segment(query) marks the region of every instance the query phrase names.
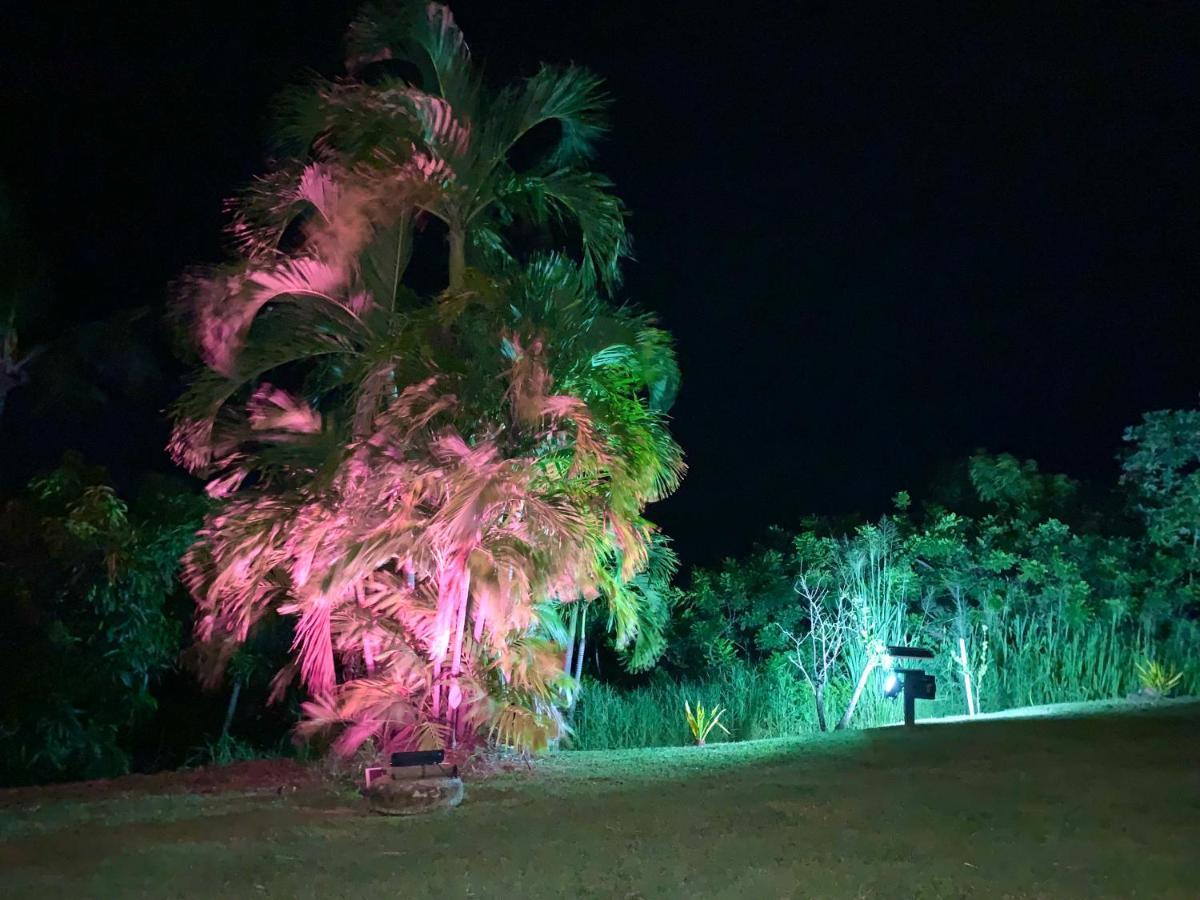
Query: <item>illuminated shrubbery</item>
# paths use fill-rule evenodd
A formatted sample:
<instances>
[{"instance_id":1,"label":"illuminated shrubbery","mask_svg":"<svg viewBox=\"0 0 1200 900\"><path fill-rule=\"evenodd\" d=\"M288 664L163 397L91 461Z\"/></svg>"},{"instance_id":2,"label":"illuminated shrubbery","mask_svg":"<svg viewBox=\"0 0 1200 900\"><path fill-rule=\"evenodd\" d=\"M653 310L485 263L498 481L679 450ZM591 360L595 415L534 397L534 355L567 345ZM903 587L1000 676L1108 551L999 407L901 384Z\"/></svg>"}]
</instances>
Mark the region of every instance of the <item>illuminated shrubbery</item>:
<instances>
[{"instance_id":1,"label":"illuminated shrubbery","mask_svg":"<svg viewBox=\"0 0 1200 900\"><path fill-rule=\"evenodd\" d=\"M755 553L714 570L697 570L677 609L665 659L680 684L661 681L627 693L589 684L579 709L577 743L585 747L627 746L635 738L654 744L687 742L671 724L655 725L685 696L729 705L727 723L737 736L782 736L825 727L823 714L842 715L840 726L898 721L900 706L882 696L873 674L888 644L918 645L934 650L939 700L922 708L922 715L966 714L966 685L983 712L1030 705L1121 698L1140 690L1149 658L1177 680L1170 690L1182 694L1200 693L1200 647L1191 534L1194 472L1200 457L1200 420L1188 413L1158 413L1127 435L1133 446L1125 468L1134 516L1101 515L1080 501L1078 484L1007 456L978 456L917 516L906 493L899 493L894 516L845 536L818 522L794 537L775 530ZM775 702L756 701L767 682ZM1140 516L1145 515L1150 528L1139 536ZM642 724L625 728L624 717Z\"/></svg>"}]
</instances>

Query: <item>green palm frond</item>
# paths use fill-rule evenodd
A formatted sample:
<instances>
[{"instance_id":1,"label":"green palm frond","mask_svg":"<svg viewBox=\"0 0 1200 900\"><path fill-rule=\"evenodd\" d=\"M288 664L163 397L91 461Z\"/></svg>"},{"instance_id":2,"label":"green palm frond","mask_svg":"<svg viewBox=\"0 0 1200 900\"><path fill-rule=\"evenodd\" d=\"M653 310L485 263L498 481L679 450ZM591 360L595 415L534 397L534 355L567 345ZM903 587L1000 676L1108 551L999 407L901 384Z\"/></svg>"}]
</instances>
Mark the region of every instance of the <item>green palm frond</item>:
<instances>
[{"instance_id":1,"label":"green palm frond","mask_svg":"<svg viewBox=\"0 0 1200 900\"><path fill-rule=\"evenodd\" d=\"M559 143L544 162L548 169L585 162L593 155L596 140L607 131L607 111L609 99L602 89L602 81L595 75L579 67L559 67L543 65L536 74L519 85L503 90L493 105L493 111L484 128L481 141L483 156L496 160L502 159L513 145L537 126L548 121L558 121L561 131Z\"/></svg>"},{"instance_id":2,"label":"green palm frond","mask_svg":"<svg viewBox=\"0 0 1200 900\"><path fill-rule=\"evenodd\" d=\"M320 136L326 133L330 125L326 98L322 91L326 81L314 73L304 81L284 89L273 101L270 118L270 135L273 151L284 160L294 160L293 165L298 164L314 147Z\"/></svg>"},{"instance_id":3,"label":"green palm frond","mask_svg":"<svg viewBox=\"0 0 1200 900\"><path fill-rule=\"evenodd\" d=\"M403 59L414 64L421 73L423 90L439 94L463 113L473 112L480 90L480 79L471 59L469 49L448 7L441 4L406 0L386 0L366 4L352 24L347 40L347 67L353 72L364 63L383 58Z\"/></svg>"},{"instance_id":4,"label":"green palm frond","mask_svg":"<svg viewBox=\"0 0 1200 900\"><path fill-rule=\"evenodd\" d=\"M637 344L641 368L641 377L649 393L650 409L666 413L673 405L681 383L681 376L671 335L663 329L648 325L638 331Z\"/></svg>"},{"instance_id":5,"label":"green palm frond","mask_svg":"<svg viewBox=\"0 0 1200 900\"><path fill-rule=\"evenodd\" d=\"M499 203L501 219L521 218L541 226L573 222L579 228L584 275L597 278L610 293L620 282L619 263L629 254L630 244L625 225L625 211L620 201L612 191L612 181L597 173L562 168L540 174L510 175L498 184L494 195L481 195L480 212L492 203Z\"/></svg>"}]
</instances>

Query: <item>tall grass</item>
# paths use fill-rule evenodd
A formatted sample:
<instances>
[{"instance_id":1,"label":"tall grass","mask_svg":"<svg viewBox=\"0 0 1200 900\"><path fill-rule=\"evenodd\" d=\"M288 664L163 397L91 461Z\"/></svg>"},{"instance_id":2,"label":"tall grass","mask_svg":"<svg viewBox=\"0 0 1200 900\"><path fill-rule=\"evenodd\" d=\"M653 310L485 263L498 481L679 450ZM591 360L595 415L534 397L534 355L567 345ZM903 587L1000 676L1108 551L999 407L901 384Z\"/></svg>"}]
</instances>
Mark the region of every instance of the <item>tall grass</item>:
<instances>
[{"instance_id":1,"label":"tall grass","mask_svg":"<svg viewBox=\"0 0 1200 900\"><path fill-rule=\"evenodd\" d=\"M765 666L757 670L735 665L708 680L675 682L664 679L638 689L622 691L610 685L588 680L584 682L573 718L574 735L569 745L572 749L597 750L686 745L693 742L684 717L684 702L728 709L722 721L732 733L728 736L715 730L710 736L709 743L798 736L819 731L811 688L786 666ZM883 698L874 679L859 706L852 725L866 727L902 721L902 702ZM848 702L854 685L849 678L835 681L829 687L826 697L830 721L836 721ZM957 713L962 704L957 689L950 684L947 697L922 705L921 716L932 717Z\"/></svg>"},{"instance_id":2,"label":"tall grass","mask_svg":"<svg viewBox=\"0 0 1200 900\"><path fill-rule=\"evenodd\" d=\"M585 681L572 721L574 735L570 745L575 749L592 750L684 745L692 742L684 717L684 703L701 704L708 708L720 706L727 710L722 720L731 733L727 736L719 731L712 732L709 743L798 735L816 730L816 719L808 688L780 667L749 668L735 665L708 680L675 682L663 679L636 690L620 691L607 684Z\"/></svg>"},{"instance_id":3,"label":"tall grass","mask_svg":"<svg viewBox=\"0 0 1200 900\"><path fill-rule=\"evenodd\" d=\"M991 664L981 687L981 707L986 713L1030 705L1121 698L1139 689L1136 662L1155 657L1184 674L1179 694L1200 695L1200 629L1189 623L1178 625L1168 637L1157 640L1146 630L1095 621L1071 626L1060 616L1037 617L1021 614L996 621L991 627ZM626 691L593 681L584 682L573 718L574 734L569 746L581 750L624 749L691 744L691 739L684 717L684 702L728 709L723 721L732 734L712 733L710 743L797 736L818 731L811 690L789 666L776 664L753 669L738 664L701 681L658 680L644 687ZM939 656L927 669L938 676L938 700L920 703L918 713L923 719L967 713L960 672L950 658L953 648L933 645ZM877 670L864 693L850 726L871 727L902 721L902 701L883 697L880 686L884 674ZM830 684L826 698L829 722L836 722L854 690L849 659L846 675Z\"/></svg>"},{"instance_id":4,"label":"tall grass","mask_svg":"<svg viewBox=\"0 0 1200 900\"><path fill-rule=\"evenodd\" d=\"M1070 626L1061 615L1036 616L1021 614L1009 617L998 630L1003 639L994 646L994 672L983 686L984 709L996 710L1041 704L1121 698L1140 689L1136 666L1143 659L1159 659L1185 674L1179 693L1194 694L1200 690L1200 647L1195 628L1189 623L1179 623L1165 639L1156 640L1147 628L1120 627L1114 622L1106 624L1098 621Z\"/></svg>"}]
</instances>

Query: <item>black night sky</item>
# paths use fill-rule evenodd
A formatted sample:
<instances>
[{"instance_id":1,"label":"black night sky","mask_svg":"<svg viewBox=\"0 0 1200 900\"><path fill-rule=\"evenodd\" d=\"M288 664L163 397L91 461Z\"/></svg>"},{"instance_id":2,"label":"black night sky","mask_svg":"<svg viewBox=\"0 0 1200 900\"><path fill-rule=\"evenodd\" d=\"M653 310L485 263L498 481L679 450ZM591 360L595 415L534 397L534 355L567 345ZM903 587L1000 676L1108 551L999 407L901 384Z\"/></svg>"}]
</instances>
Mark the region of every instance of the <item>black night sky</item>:
<instances>
[{"instance_id":1,"label":"black night sky","mask_svg":"<svg viewBox=\"0 0 1200 900\"><path fill-rule=\"evenodd\" d=\"M692 563L739 552L763 527L812 513L883 512L896 489L919 492L941 465L979 448L1008 451L1080 477L1112 480L1121 430L1148 409L1193 406L1197 395L1197 165L1200 8L1185 3L908 5L787 3L704 4L461 0L452 6L477 56L497 82L532 71L539 60L583 63L605 76L615 100L613 133L599 160L630 207L637 259L628 269L626 295L659 315L677 337L686 379L674 422L692 469L679 494L652 512ZM49 287L27 333L42 342L77 324L146 306L153 329L170 281L188 264L220 259L221 200L262 168L269 99L308 70L339 72L339 43L352 3L255 0L238 4L25 4L7 8L0 30L0 90L4 123L0 176L45 266ZM53 411L14 398L4 428L19 429L23 464L67 434L113 466L159 452L160 410L181 378L163 343L163 360L138 363L158 407L91 420L65 396ZM116 397L123 377L119 352L96 357L95 391Z\"/></svg>"}]
</instances>

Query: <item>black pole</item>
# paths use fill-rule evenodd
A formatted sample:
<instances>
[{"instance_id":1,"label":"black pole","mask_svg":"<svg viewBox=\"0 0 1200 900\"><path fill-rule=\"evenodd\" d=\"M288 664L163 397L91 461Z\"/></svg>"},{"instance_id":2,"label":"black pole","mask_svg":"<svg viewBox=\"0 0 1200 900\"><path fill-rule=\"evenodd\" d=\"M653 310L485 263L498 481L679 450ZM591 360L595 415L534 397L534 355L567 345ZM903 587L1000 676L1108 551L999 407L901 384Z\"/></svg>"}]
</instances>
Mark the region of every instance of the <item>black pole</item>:
<instances>
[{"instance_id":1,"label":"black pole","mask_svg":"<svg viewBox=\"0 0 1200 900\"><path fill-rule=\"evenodd\" d=\"M906 726L911 726L915 724L915 704L918 689L922 686L924 679L924 672L920 670L906 670L904 674L903 690L904 698L904 721Z\"/></svg>"}]
</instances>

